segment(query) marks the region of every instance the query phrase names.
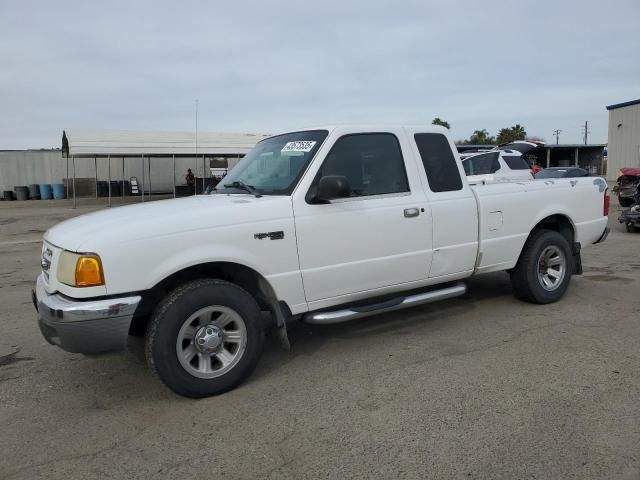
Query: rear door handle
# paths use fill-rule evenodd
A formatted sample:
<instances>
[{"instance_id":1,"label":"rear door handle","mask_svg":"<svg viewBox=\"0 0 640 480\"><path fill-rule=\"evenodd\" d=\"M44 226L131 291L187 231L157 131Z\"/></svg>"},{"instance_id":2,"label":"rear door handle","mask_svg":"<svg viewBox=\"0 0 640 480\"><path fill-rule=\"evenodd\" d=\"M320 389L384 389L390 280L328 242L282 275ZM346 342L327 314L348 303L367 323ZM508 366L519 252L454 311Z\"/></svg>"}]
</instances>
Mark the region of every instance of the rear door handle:
<instances>
[{"instance_id":1,"label":"rear door handle","mask_svg":"<svg viewBox=\"0 0 640 480\"><path fill-rule=\"evenodd\" d=\"M408 218L415 217L419 216L420 210L417 208L408 208L404 209L404 217Z\"/></svg>"}]
</instances>

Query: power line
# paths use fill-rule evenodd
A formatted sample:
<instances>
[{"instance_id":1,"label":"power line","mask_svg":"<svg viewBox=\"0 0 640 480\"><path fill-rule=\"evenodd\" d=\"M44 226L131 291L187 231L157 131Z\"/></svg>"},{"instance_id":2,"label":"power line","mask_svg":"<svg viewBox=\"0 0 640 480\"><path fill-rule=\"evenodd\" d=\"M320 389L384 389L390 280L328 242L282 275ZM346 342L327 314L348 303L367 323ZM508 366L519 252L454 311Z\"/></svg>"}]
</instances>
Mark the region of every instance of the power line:
<instances>
[{"instance_id":1,"label":"power line","mask_svg":"<svg viewBox=\"0 0 640 480\"><path fill-rule=\"evenodd\" d=\"M556 138L556 144L560 143L559 142L559 137L560 133L564 130L559 129L557 129L553 131L553 134Z\"/></svg>"}]
</instances>

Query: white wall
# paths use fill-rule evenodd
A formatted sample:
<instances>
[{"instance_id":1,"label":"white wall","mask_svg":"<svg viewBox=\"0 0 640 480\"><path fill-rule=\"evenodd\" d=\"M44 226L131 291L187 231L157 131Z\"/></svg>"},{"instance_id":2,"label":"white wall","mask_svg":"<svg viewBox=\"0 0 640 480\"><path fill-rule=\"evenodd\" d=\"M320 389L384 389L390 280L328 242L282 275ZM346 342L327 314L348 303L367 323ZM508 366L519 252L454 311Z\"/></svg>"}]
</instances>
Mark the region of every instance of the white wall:
<instances>
[{"instance_id":1,"label":"white wall","mask_svg":"<svg viewBox=\"0 0 640 480\"><path fill-rule=\"evenodd\" d=\"M609 110L608 143L607 180L616 180L620 169L624 167L640 167L640 104Z\"/></svg>"}]
</instances>

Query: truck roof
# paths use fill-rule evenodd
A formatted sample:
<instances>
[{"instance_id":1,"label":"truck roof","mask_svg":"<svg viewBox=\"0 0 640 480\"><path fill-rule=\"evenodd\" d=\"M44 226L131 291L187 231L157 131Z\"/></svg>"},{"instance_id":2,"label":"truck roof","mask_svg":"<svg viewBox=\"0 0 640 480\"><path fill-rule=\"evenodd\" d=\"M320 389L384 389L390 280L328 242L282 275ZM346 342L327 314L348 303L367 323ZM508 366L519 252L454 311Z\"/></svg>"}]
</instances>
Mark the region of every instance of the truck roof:
<instances>
[{"instance_id":1,"label":"truck roof","mask_svg":"<svg viewBox=\"0 0 640 480\"><path fill-rule=\"evenodd\" d=\"M425 133L441 133L448 134L449 130L442 126L429 124L399 124L377 123L359 123L353 124L347 123L339 124L318 125L301 128L292 129L280 131L271 136L276 136L289 133L313 130L325 130L332 131L338 129L342 129L357 132L378 132L390 130L404 129L413 130L418 130Z\"/></svg>"}]
</instances>

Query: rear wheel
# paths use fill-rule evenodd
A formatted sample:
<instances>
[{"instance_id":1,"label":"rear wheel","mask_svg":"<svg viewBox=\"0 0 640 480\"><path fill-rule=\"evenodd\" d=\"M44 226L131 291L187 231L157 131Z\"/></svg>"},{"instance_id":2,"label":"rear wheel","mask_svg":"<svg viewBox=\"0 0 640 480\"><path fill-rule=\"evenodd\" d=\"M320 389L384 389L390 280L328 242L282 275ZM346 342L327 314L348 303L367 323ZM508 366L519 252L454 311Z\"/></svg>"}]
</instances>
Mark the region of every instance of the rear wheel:
<instances>
[{"instance_id":1,"label":"rear wheel","mask_svg":"<svg viewBox=\"0 0 640 480\"><path fill-rule=\"evenodd\" d=\"M540 230L532 233L526 243L516 266L510 274L514 295L518 298L533 303L543 304L555 302L561 298L568 287L574 266L570 245L566 238L556 231L548 230Z\"/></svg>"},{"instance_id":2,"label":"rear wheel","mask_svg":"<svg viewBox=\"0 0 640 480\"><path fill-rule=\"evenodd\" d=\"M159 304L149 324L145 345L146 358L152 369L166 386L178 394L190 397L204 397L230 390L242 382L254 369L263 348L265 328L258 305L251 295L236 285L220 280L205 279L192 282L178 288Z\"/></svg>"}]
</instances>

